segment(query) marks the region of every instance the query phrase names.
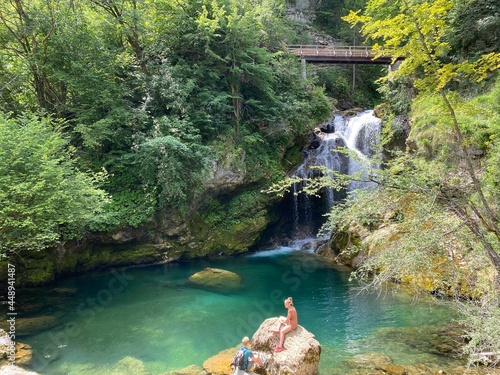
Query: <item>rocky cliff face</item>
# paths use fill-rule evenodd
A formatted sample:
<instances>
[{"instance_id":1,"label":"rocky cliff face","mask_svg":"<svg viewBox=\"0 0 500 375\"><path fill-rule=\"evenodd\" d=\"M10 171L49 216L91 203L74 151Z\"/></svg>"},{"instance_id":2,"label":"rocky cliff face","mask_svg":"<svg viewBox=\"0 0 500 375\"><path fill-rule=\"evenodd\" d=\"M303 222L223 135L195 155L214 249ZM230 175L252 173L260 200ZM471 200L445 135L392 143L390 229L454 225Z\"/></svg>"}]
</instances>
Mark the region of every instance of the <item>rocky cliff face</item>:
<instances>
[{"instance_id":1,"label":"rocky cliff face","mask_svg":"<svg viewBox=\"0 0 500 375\"><path fill-rule=\"evenodd\" d=\"M291 1L288 8L287 12L287 16L292 19L296 21L302 22L306 24L314 20L315 16L315 11L316 7L321 0L297 0L295 1Z\"/></svg>"}]
</instances>

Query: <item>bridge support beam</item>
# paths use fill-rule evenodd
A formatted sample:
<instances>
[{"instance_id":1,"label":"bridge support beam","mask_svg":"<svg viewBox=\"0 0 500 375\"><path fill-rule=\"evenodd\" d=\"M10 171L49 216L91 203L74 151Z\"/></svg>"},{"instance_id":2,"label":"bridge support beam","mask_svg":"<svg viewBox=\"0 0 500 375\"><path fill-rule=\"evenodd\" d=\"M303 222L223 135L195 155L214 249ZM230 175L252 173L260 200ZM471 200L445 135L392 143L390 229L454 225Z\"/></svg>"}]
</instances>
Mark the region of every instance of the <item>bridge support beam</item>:
<instances>
[{"instance_id":1,"label":"bridge support beam","mask_svg":"<svg viewBox=\"0 0 500 375\"><path fill-rule=\"evenodd\" d=\"M389 72L395 71L399 69L400 66L402 61L400 60L399 60L394 63L395 64L390 64L389 67Z\"/></svg>"},{"instance_id":2,"label":"bridge support beam","mask_svg":"<svg viewBox=\"0 0 500 375\"><path fill-rule=\"evenodd\" d=\"M306 80L307 78L307 67L306 60L305 58L301 58L301 69L302 79Z\"/></svg>"}]
</instances>

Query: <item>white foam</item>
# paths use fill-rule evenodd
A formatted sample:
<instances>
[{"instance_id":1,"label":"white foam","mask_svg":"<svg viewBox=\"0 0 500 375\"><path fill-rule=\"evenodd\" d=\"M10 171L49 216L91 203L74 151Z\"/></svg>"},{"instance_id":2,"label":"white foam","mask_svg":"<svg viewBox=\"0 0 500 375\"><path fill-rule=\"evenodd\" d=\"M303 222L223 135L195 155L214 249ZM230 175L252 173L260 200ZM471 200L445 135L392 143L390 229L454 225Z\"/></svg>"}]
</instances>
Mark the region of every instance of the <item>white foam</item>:
<instances>
[{"instance_id":1,"label":"white foam","mask_svg":"<svg viewBox=\"0 0 500 375\"><path fill-rule=\"evenodd\" d=\"M269 257L286 254L292 252L297 251L300 249L290 247L282 246L281 246L274 249L264 250L260 251L247 255L249 257Z\"/></svg>"}]
</instances>

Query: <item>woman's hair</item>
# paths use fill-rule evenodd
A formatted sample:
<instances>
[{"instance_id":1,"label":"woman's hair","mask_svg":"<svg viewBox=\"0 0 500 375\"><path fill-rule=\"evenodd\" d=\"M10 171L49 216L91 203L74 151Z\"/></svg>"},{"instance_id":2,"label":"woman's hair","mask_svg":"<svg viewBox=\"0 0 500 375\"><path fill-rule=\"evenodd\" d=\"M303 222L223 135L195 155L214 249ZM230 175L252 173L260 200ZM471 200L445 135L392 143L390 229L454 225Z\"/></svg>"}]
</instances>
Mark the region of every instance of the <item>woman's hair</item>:
<instances>
[{"instance_id":1,"label":"woman's hair","mask_svg":"<svg viewBox=\"0 0 500 375\"><path fill-rule=\"evenodd\" d=\"M285 301L289 301L290 305L294 306L293 305L293 301L292 297L288 297Z\"/></svg>"}]
</instances>

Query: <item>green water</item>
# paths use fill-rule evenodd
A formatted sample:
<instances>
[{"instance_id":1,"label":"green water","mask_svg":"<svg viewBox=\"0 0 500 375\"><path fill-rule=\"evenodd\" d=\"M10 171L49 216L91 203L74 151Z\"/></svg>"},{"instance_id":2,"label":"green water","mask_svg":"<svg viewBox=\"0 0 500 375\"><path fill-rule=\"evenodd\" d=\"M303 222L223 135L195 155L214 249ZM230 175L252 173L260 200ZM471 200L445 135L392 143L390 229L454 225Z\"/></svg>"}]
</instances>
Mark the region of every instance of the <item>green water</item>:
<instances>
[{"instance_id":1,"label":"green water","mask_svg":"<svg viewBox=\"0 0 500 375\"><path fill-rule=\"evenodd\" d=\"M387 353L396 363L406 364L425 363L446 363L449 359L427 352L420 346L406 343L404 327L415 327L412 331L424 335L430 327L450 323L451 311L444 306L425 302L413 303L411 297L403 293L360 294L356 284L348 281L350 271L331 267L312 254L281 247L276 250L229 258L120 269L73 277L59 282L55 285L37 290L35 295L25 296L26 317L55 316L58 324L48 329L19 337L19 341L29 343L34 348L35 362L34 369L43 374L123 374L123 368L133 369L131 373L160 374L194 364L200 366L208 358L224 349L236 346L244 335L252 336L262 321L267 318L286 314L282 299L292 295L299 315L299 324L314 334L322 346L320 374L344 374L342 361L357 354L369 352ZM206 267L222 268L238 273L243 278L245 287L237 293L221 293L190 287L184 283L189 276Z\"/></svg>"}]
</instances>

